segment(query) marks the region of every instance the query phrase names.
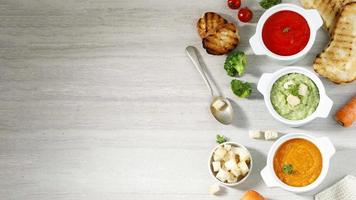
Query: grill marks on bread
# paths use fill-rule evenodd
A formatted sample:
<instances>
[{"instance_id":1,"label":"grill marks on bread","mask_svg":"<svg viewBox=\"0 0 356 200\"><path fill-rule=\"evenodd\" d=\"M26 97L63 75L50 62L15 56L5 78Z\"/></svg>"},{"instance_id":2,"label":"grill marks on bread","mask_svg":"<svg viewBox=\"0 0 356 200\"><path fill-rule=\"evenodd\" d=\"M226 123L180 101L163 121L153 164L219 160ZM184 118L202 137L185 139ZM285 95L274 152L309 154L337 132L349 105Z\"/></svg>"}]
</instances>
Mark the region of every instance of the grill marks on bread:
<instances>
[{"instance_id":1,"label":"grill marks on bread","mask_svg":"<svg viewBox=\"0 0 356 200\"><path fill-rule=\"evenodd\" d=\"M356 2L356 0L300 0L301 4L306 8L311 9L317 9L319 12L324 22L324 28L331 34L333 31L335 24L336 19L339 15L343 7L347 4L351 2Z\"/></svg>"},{"instance_id":2,"label":"grill marks on bread","mask_svg":"<svg viewBox=\"0 0 356 200\"><path fill-rule=\"evenodd\" d=\"M336 83L345 83L354 81L356 78L356 2L352 2L345 5L342 10L337 20L336 19L335 27L331 35L331 40L328 46L319 54L314 62L313 66L315 71L321 75L327 78Z\"/></svg>"},{"instance_id":3,"label":"grill marks on bread","mask_svg":"<svg viewBox=\"0 0 356 200\"><path fill-rule=\"evenodd\" d=\"M196 26L199 35L202 39L202 43L204 48L206 49L207 53L215 55L221 55L226 54L235 49L239 42L239 36L237 28L233 23L228 23L226 19L215 13L211 12L206 12L198 21Z\"/></svg>"},{"instance_id":4,"label":"grill marks on bread","mask_svg":"<svg viewBox=\"0 0 356 200\"><path fill-rule=\"evenodd\" d=\"M203 46L209 54L217 55L221 55L231 51L232 50L236 47L239 41L238 37L236 35L237 30L234 24L229 23L223 25L217 30L215 34L212 34L203 39L202 44L203 42Z\"/></svg>"},{"instance_id":5,"label":"grill marks on bread","mask_svg":"<svg viewBox=\"0 0 356 200\"><path fill-rule=\"evenodd\" d=\"M212 12L208 12L204 14L202 18L199 19L197 25L197 29L199 34L202 39L211 34L214 34L219 26L220 26L227 23L227 22L224 18L217 14Z\"/></svg>"}]
</instances>

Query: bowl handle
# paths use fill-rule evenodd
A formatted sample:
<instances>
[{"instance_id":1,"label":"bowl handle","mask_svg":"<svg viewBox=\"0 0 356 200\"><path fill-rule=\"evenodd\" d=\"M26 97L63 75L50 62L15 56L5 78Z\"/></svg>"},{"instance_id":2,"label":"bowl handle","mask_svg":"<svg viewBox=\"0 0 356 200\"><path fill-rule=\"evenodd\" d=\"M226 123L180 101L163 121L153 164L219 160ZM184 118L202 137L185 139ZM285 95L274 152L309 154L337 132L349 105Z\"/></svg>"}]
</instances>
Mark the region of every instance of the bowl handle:
<instances>
[{"instance_id":1,"label":"bowl handle","mask_svg":"<svg viewBox=\"0 0 356 200\"><path fill-rule=\"evenodd\" d=\"M316 30L320 28L323 24L323 21L319 13L316 9L310 9L306 11L308 18L312 23L312 26L316 28Z\"/></svg>"},{"instance_id":2,"label":"bowl handle","mask_svg":"<svg viewBox=\"0 0 356 200\"><path fill-rule=\"evenodd\" d=\"M268 166L265 166L261 171L260 173L262 178L265 183L267 187L274 187L278 186L277 182L276 182L274 177L272 175L268 170Z\"/></svg>"},{"instance_id":3,"label":"bowl handle","mask_svg":"<svg viewBox=\"0 0 356 200\"><path fill-rule=\"evenodd\" d=\"M333 105L333 101L326 95L325 94L320 98L319 107L320 105L319 112L319 117L325 118L328 117L329 114Z\"/></svg>"},{"instance_id":4,"label":"bowl handle","mask_svg":"<svg viewBox=\"0 0 356 200\"><path fill-rule=\"evenodd\" d=\"M328 137L322 137L318 139L319 144L322 148L322 149L325 153L327 158L331 158L335 153L336 151L334 146Z\"/></svg>"},{"instance_id":5,"label":"bowl handle","mask_svg":"<svg viewBox=\"0 0 356 200\"><path fill-rule=\"evenodd\" d=\"M258 82L257 87L258 91L263 95L265 95L267 91L267 86L270 84L268 84L273 76L273 74L271 73L263 73Z\"/></svg>"},{"instance_id":6,"label":"bowl handle","mask_svg":"<svg viewBox=\"0 0 356 200\"><path fill-rule=\"evenodd\" d=\"M256 55L262 55L266 54L264 52L263 46L262 48L261 42L258 39L257 34L256 34L252 36L249 40L250 45L253 51Z\"/></svg>"}]
</instances>

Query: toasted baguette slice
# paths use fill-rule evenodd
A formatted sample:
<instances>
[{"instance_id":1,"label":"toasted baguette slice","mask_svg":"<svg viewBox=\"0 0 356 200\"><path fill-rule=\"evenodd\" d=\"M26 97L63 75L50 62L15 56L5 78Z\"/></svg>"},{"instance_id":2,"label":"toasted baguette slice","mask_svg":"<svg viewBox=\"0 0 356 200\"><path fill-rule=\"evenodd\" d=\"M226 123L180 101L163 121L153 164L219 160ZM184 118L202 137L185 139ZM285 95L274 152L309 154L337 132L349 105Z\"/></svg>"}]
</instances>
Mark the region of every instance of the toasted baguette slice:
<instances>
[{"instance_id":1,"label":"toasted baguette slice","mask_svg":"<svg viewBox=\"0 0 356 200\"><path fill-rule=\"evenodd\" d=\"M306 8L311 9L317 9L323 19L324 23L324 28L331 34L333 30L335 23L336 19L344 5L345 5L350 2L355 2L356 0L300 0L301 4Z\"/></svg>"},{"instance_id":2,"label":"toasted baguette slice","mask_svg":"<svg viewBox=\"0 0 356 200\"><path fill-rule=\"evenodd\" d=\"M331 41L327 47L322 53L318 55L315 61L313 66L315 71L321 75L327 78L336 83L345 83L354 81L356 78L356 2L346 4L343 8L340 15L337 20L334 31L333 30Z\"/></svg>"},{"instance_id":3,"label":"toasted baguette slice","mask_svg":"<svg viewBox=\"0 0 356 200\"><path fill-rule=\"evenodd\" d=\"M220 26L227 23L227 20L222 17L218 14L213 12L207 12L198 20L197 25L197 29L199 34L202 39L206 37L211 34L214 34L219 26Z\"/></svg>"},{"instance_id":4,"label":"toasted baguette slice","mask_svg":"<svg viewBox=\"0 0 356 200\"><path fill-rule=\"evenodd\" d=\"M221 55L226 54L233 50L237 46L239 42L239 38L237 29L235 25L231 23L227 23L222 25L218 27L216 33L209 35L203 39L202 44L203 42L203 47L206 49L207 53L215 55Z\"/></svg>"}]
</instances>

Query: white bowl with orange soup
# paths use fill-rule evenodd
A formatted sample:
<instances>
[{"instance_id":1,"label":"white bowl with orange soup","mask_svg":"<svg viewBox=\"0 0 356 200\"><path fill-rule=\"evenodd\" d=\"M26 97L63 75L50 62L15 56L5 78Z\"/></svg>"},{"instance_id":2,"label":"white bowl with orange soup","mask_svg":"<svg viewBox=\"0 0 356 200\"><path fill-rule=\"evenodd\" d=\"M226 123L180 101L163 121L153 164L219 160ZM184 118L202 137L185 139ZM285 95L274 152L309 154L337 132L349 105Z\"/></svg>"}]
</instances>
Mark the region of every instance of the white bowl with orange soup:
<instances>
[{"instance_id":1,"label":"white bowl with orange soup","mask_svg":"<svg viewBox=\"0 0 356 200\"><path fill-rule=\"evenodd\" d=\"M269 151L265 168L261 171L261 175L265 183L268 187L278 187L296 193L301 193L310 191L318 187L326 177L329 167L330 159L335 153L335 149L330 140L326 137L317 138L307 134L299 133L289 133L280 138L274 143Z\"/></svg>"},{"instance_id":2,"label":"white bowl with orange soup","mask_svg":"<svg viewBox=\"0 0 356 200\"><path fill-rule=\"evenodd\" d=\"M266 55L279 63L283 65L288 65L297 61L307 54L314 43L317 31L322 26L323 22L317 10L313 9L308 10L296 5L284 3L272 7L265 12L260 18L257 24L255 35L252 36L249 41L252 49L256 55Z\"/></svg>"}]
</instances>

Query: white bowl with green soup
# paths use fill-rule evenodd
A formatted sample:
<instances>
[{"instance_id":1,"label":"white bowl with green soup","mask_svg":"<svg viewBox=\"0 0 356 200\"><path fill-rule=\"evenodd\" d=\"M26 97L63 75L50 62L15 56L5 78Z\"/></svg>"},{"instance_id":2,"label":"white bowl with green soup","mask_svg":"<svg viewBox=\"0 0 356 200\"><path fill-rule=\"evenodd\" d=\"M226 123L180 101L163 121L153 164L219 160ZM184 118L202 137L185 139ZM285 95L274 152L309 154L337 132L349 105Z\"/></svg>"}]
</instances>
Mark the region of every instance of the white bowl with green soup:
<instances>
[{"instance_id":1,"label":"white bowl with green soup","mask_svg":"<svg viewBox=\"0 0 356 200\"><path fill-rule=\"evenodd\" d=\"M297 127L307 123L318 117L325 118L328 116L333 104L332 100L327 96L323 85L319 78L313 73L301 67L287 67L272 73L264 73L261 77L258 83L257 89L263 94L266 106L274 118L283 123L293 127Z\"/></svg>"}]
</instances>

